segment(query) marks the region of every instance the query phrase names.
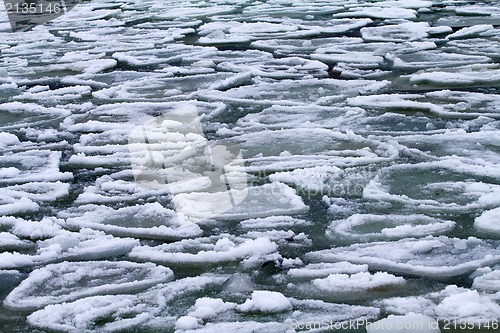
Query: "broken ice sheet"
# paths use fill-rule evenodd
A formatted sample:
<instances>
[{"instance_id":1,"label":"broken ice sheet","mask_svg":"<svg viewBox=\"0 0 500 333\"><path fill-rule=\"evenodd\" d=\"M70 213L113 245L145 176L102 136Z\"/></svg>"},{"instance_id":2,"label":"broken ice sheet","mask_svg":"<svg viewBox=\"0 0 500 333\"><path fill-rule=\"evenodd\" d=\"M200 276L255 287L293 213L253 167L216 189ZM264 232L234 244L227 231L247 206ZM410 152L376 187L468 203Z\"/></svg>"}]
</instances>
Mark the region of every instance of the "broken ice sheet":
<instances>
[{"instance_id":1,"label":"broken ice sheet","mask_svg":"<svg viewBox=\"0 0 500 333\"><path fill-rule=\"evenodd\" d=\"M497 183L498 174L495 168L490 166L472 166L455 159L446 159L439 161L407 165L402 164L385 168L364 188L363 198L378 200L385 200L393 202L398 202L430 211L466 211L481 208L495 207L499 204L498 195L500 187ZM446 174L446 181L442 180Z\"/></svg>"},{"instance_id":2,"label":"broken ice sheet","mask_svg":"<svg viewBox=\"0 0 500 333\"><path fill-rule=\"evenodd\" d=\"M160 48L155 48L154 53L150 49L121 52L116 52L112 54L112 57L124 65L131 69L142 70L146 68L159 68L167 66L169 64L178 64L193 57L200 57L213 55L218 50L208 47L203 47L191 46L180 44L173 44ZM165 31L161 33L165 36Z\"/></svg>"},{"instance_id":3,"label":"broken ice sheet","mask_svg":"<svg viewBox=\"0 0 500 333\"><path fill-rule=\"evenodd\" d=\"M260 50L276 53L276 55L287 56L302 56L314 53L317 49L327 47L333 45L340 45L359 44L363 42L362 38L350 37L327 37L323 38L293 39L273 39L262 41L255 41L251 43L251 46Z\"/></svg>"},{"instance_id":4,"label":"broken ice sheet","mask_svg":"<svg viewBox=\"0 0 500 333\"><path fill-rule=\"evenodd\" d=\"M317 128L311 129L305 128L271 131L264 131L237 136L234 140L241 145L246 164L245 170L249 172L262 172L274 172L292 170L296 168L306 168L320 166L334 166L339 167L364 165L394 160L399 153L394 146L375 140L365 138L350 132L346 134L327 129ZM239 169L230 165L227 168Z\"/></svg>"},{"instance_id":5,"label":"broken ice sheet","mask_svg":"<svg viewBox=\"0 0 500 333\"><path fill-rule=\"evenodd\" d=\"M229 302L224 302L220 299L210 299L204 298L198 299L195 305L188 315L178 319L176 327L178 332L195 333L206 333L230 330L236 332L277 332L289 332L291 328L300 326L304 327L309 323L315 322L330 323L341 323L345 325L350 322L361 322L379 317L379 310L374 307L327 303L322 301L309 299L302 300L286 297L280 293L264 290L258 290L253 293L251 298L247 299L244 303L239 305ZM314 332L327 332L331 328L326 323L323 327L315 329ZM273 314L274 319L262 322L261 316ZM209 303L213 307L202 306ZM236 305L237 311L233 311ZM212 315L206 318L208 314Z\"/></svg>"},{"instance_id":6,"label":"broken ice sheet","mask_svg":"<svg viewBox=\"0 0 500 333\"><path fill-rule=\"evenodd\" d=\"M145 199L153 197L157 199L168 199L171 194L171 188L165 186L157 189L151 189L140 186L134 179L133 170L125 170L111 175L105 175L97 179L95 183L85 187L84 191L80 194L76 200L76 204L100 204L126 202L134 202L139 199ZM188 182L182 182L181 186L176 185L175 189L181 192L199 190L210 185L207 181L195 179L194 181Z\"/></svg>"},{"instance_id":7,"label":"broken ice sheet","mask_svg":"<svg viewBox=\"0 0 500 333\"><path fill-rule=\"evenodd\" d=\"M37 203L26 197L14 198L8 195L0 194L0 215L16 215L20 214L33 213L38 211L40 207Z\"/></svg>"},{"instance_id":8,"label":"broken ice sheet","mask_svg":"<svg viewBox=\"0 0 500 333\"><path fill-rule=\"evenodd\" d=\"M232 237L212 237L210 238L198 238L194 240L184 240L177 242L156 246L137 246L129 255L130 259L143 262L148 261L164 264L187 266L210 265L225 263L235 262L252 257L258 257L277 252L277 245L266 238L260 238L253 240L244 239Z\"/></svg>"},{"instance_id":9,"label":"broken ice sheet","mask_svg":"<svg viewBox=\"0 0 500 333\"><path fill-rule=\"evenodd\" d=\"M86 297L73 302L50 305L28 316L28 322L35 327L46 329L61 330L67 332L91 332L97 330L111 332L129 330L137 328L153 330L174 328L176 317L190 306L189 301L186 305L185 299L191 299L195 293L206 293L208 289L219 286L228 278L223 276L205 276L201 275L159 284L143 292L132 295L107 295Z\"/></svg>"},{"instance_id":10,"label":"broken ice sheet","mask_svg":"<svg viewBox=\"0 0 500 333\"><path fill-rule=\"evenodd\" d=\"M394 288L405 284L405 279L385 272L377 272L373 274L366 272L358 272L360 273L349 274L331 274L325 278L314 279L311 284L322 292L330 294L340 293L338 294L351 293L368 292L371 290Z\"/></svg>"},{"instance_id":11,"label":"broken ice sheet","mask_svg":"<svg viewBox=\"0 0 500 333\"><path fill-rule=\"evenodd\" d=\"M82 229L79 233L75 233L61 230L53 237L43 240L37 241L37 248L35 253L4 252L0 253L0 269L6 269L25 268L68 260L94 260L104 258L112 258L124 255L131 251L139 243L138 240L127 238L115 238L93 230L87 229Z\"/></svg>"},{"instance_id":12,"label":"broken ice sheet","mask_svg":"<svg viewBox=\"0 0 500 333\"><path fill-rule=\"evenodd\" d=\"M498 216L500 216L500 208L494 208L496 209L488 210L484 211L481 215L475 218L474 224L474 228L479 231L480 234L486 237L498 237L500 233L500 227L498 223Z\"/></svg>"},{"instance_id":13,"label":"broken ice sheet","mask_svg":"<svg viewBox=\"0 0 500 333\"><path fill-rule=\"evenodd\" d=\"M489 322L495 322L500 315L500 307L488 294L465 288L449 285L445 289L418 296L401 297L389 298L376 303L384 307L385 311L389 313L402 314L415 313L430 316L444 322L449 321L456 322L458 328L461 323L470 323L477 326Z\"/></svg>"},{"instance_id":14,"label":"broken ice sheet","mask_svg":"<svg viewBox=\"0 0 500 333\"><path fill-rule=\"evenodd\" d=\"M305 195L309 198L316 196L323 195L331 197L358 197L362 196L364 188L376 174L374 163L367 166L340 168L333 166L320 166L309 168L297 168L293 171L277 172L269 175L268 178L272 181L280 181L296 187L299 194Z\"/></svg>"},{"instance_id":15,"label":"broken ice sheet","mask_svg":"<svg viewBox=\"0 0 500 333\"><path fill-rule=\"evenodd\" d=\"M245 234L242 234L242 238L243 237L251 239L266 238L275 243L282 249L287 248L292 248L305 247L310 248L312 245L312 240L308 235L303 232L297 233L291 230L273 230L257 231L250 231Z\"/></svg>"},{"instance_id":16,"label":"broken ice sheet","mask_svg":"<svg viewBox=\"0 0 500 333\"><path fill-rule=\"evenodd\" d=\"M203 232L197 225L190 223L180 224L176 212L166 208L165 208L157 202L115 209L102 205L83 205L77 208L64 212L60 212L58 216L63 216L67 219L61 224L67 228L72 229L88 228L103 231L109 234L120 237L136 237L152 239L175 240L200 236Z\"/></svg>"},{"instance_id":17,"label":"broken ice sheet","mask_svg":"<svg viewBox=\"0 0 500 333\"><path fill-rule=\"evenodd\" d=\"M59 167L61 158L61 152L45 150L33 150L28 152L10 153L4 154L0 163L1 168L4 172L0 174L0 184L21 184L36 181L43 181L47 182L54 181L71 180L74 176L68 172L61 172Z\"/></svg>"},{"instance_id":18,"label":"broken ice sheet","mask_svg":"<svg viewBox=\"0 0 500 333\"><path fill-rule=\"evenodd\" d=\"M463 54L468 55L485 56L489 57L493 59L498 56L500 48L499 43L494 43L490 42L490 39L484 38L475 38L471 39L458 39L449 41L446 45L443 50L449 53Z\"/></svg>"},{"instance_id":19,"label":"broken ice sheet","mask_svg":"<svg viewBox=\"0 0 500 333\"><path fill-rule=\"evenodd\" d=\"M429 236L422 239L405 239L397 241L354 244L349 246L307 253L306 258L318 262L329 262L346 261L356 264L368 264L371 270L382 270L412 276L420 276L444 279L462 275L473 272L475 269L500 262L500 252L496 247L497 243L486 241L471 237L467 239L450 238L443 236L435 237Z\"/></svg>"},{"instance_id":20,"label":"broken ice sheet","mask_svg":"<svg viewBox=\"0 0 500 333\"><path fill-rule=\"evenodd\" d=\"M443 26L437 27L432 27L426 22L406 22L395 25L386 25L379 27L365 27L360 30L363 40L372 42L376 41L397 42L414 41L423 39L435 34L442 34L452 32L452 28Z\"/></svg>"},{"instance_id":21,"label":"broken ice sheet","mask_svg":"<svg viewBox=\"0 0 500 333\"><path fill-rule=\"evenodd\" d=\"M39 221L28 220L11 216L0 217L0 226L7 227L10 233L24 239L37 240L47 239L52 238L61 233L61 226L59 225L62 221L53 217L46 216Z\"/></svg>"},{"instance_id":22,"label":"broken ice sheet","mask_svg":"<svg viewBox=\"0 0 500 333\"><path fill-rule=\"evenodd\" d=\"M496 131L482 130L478 132L469 132L460 129L448 132L424 135L419 134L411 135L398 136L397 141L403 145L411 149L418 149L420 155L442 158L446 159L449 156L455 156L460 157L462 161L472 163L491 168L500 163L500 149L498 145L500 138Z\"/></svg>"},{"instance_id":23,"label":"broken ice sheet","mask_svg":"<svg viewBox=\"0 0 500 333\"><path fill-rule=\"evenodd\" d=\"M70 101L82 99L90 96L91 92L91 88L87 86L75 86L62 88L51 90L47 87L36 86L36 87L31 88L17 96L14 97L13 100L36 100L34 101L43 100L50 100L51 103L60 103L64 101Z\"/></svg>"},{"instance_id":24,"label":"broken ice sheet","mask_svg":"<svg viewBox=\"0 0 500 333\"><path fill-rule=\"evenodd\" d=\"M345 261L339 261L341 262L329 263L312 263L302 267L298 268L293 268L287 271L287 275L293 282L294 280L301 281L309 281L316 278L323 278L327 277L332 274L354 274L362 272L368 272L368 265L366 264L359 265L350 263Z\"/></svg>"},{"instance_id":25,"label":"broken ice sheet","mask_svg":"<svg viewBox=\"0 0 500 333\"><path fill-rule=\"evenodd\" d=\"M495 118L499 118L498 107L500 100L497 96L480 93L461 91L440 90L423 94L389 94L371 95L351 97L347 99L347 104L353 107L362 107L369 110L374 110L384 112L395 112L414 115L415 113L420 112L434 117L471 119L483 116Z\"/></svg>"},{"instance_id":26,"label":"broken ice sheet","mask_svg":"<svg viewBox=\"0 0 500 333\"><path fill-rule=\"evenodd\" d=\"M238 119L236 128L231 129L236 132L252 132L265 129L274 130L304 127L311 128L317 127L326 128L336 128L348 126L354 126L364 119L365 113L363 109L354 107L352 108L347 106L339 107L322 105L294 106L274 105L258 113L250 113L243 117Z\"/></svg>"},{"instance_id":27,"label":"broken ice sheet","mask_svg":"<svg viewBox=\"0 0 500 333\"><path fill-rule=\"evenodd\" d=\"M390 54L386 54L386 59L391 62L393 69L413 70L421 69L442 68L461 66L482 63L488 63L493 61L490 57L477 55L467 55L456 53L446 53L441 50L433 50L425 51L424 50L414 53L404 53L396 55Z\"/></svg>"},{"instance_id":28,"label":"broken ice sheet","mask_svg":"<svg viewBox=\"0 0 500 333\"><path fill-rule=\"evenodd\" d=\"M191 4L185 7L181 7L169 8L167 10L155 13L154 18L162 20L184 19L191 18L206 18L217 15L226 14L232 13L236 11L236 7L228 5L221 5L213 6L206 2L205 6L201 6L197 4Z\"/></svg>"},{"instance_id":29,"label":"broken ice sheet","mask_svg":"<svg viewBox=\"0 0 500 333\"><path fill-rule=\"evenodd\" d=\"M190 221L198 222L208 219L224 220L245 219L271 216L273 215L294 214L306 212L309 208L296 193L293 189L282 183L275 182L260 186L256 186L241 190L237 189L232 189L225 192L196 192L176 194L172 200L176 207L176 211ZM221 203L226 201L229 194L230 198L241 198L240 203L232 202L228 202L222 207ZM259 206L259 211L253 208Z\"/></svg>"},{"instance_id":30,"label":"broken ice sheet","mask_svg":"<svg viewBox=\"0 0 500 333\"><path fill-rule=\"evenodd\" d=\"M35 312L28 316L28 322L33 326L44 329L50 329L68 332L93 332L96 328L108 332L115 332L133 328L145 323L149 320L153 319L153 312L145 304L141 304L141 300L135 295L106 295L104 296L94 296L81 299L72 302L59 304L49 305L41 310ZM107 320L103 323L103 318Z\"/></svg>"},{"instance_id":31,"label":"broken ice sheet","mask_svg":"<svg viewBox=\"0 0 500 333\"><path fill-rule=\"evenodd\" d=\"M461 38L482 37L487 36L491 34L494 34L494 25L484 24L482 25L476 25L468 27L463 28L447 36L447 38L452 39Z\"/></svg>"},{"instance_id":32,"label":"broken ice sheet","mask_svg":"<svg viewBox=\"0 0 500 333\"><path fill-rule=\"evenodd\" d=\"M173 273L170 269L149 263L141 264L122 261L117 262L105 261L91 261L89 262L66 262L49 265L32 271L28 277L5 298L4 303L8 308L18 310L31 310L40 309L50 304L64 303L89 296L136 292L173 279Z\"/></svg>"},{"instance_id":33,"label":"broken ice sheet","mask_svg":"<svg viewBox=\"0 0 500 333\"><path fill-rule=\"evenodd\" d=\"M307 105L313 103L320 103L323 97L349 97L358 95L361 92L373 92L387 87L388 82L384 81L380 82L367 80L361 80L351 81L327 79L304 79L299 81L293 80L268 81L256 82L251 86L246 86L234 88L227 91L206 90L199 92L198 97L203 100L214 101L235 102L247 105Z\"/></svg>"},{"instance_id":34,"label":"broken ice sheet","mask_svg":"<svg viewBox=\"0 0 500 333\"><path fill-rule=\"evenodd\" d=\"M284 3L277 1L262 3L252 3L252 6L248 6L244 8L243 13L244 17L248 16L250 18L256 16L281 18L285 15L288 17L312 17L324 15L329 16L329 14L335 13L343 10L344 1L334 1L312 0L307 3L301 1L290 3Z\"/></svg>"},{"instance_id":35,"label":"broken ice sheet","mask_svg":"<svg viewBox=\"0 0 500 333\"><path fill-rule=\"evenodd\" d=\"M198 29L198 33L201 37L198 41L199 44L206 45L212 45L232 43L238 43L249 42L256 39L279 38L288 37L291 35L300 33L298 27L294 25L263 22L230 22L210 22L203 25Z\"/></svg>"},{"instance_id":36,"label":"broken ice sheet","mask_svg":"<svg viewBox=\"0 0 500 333\"><path fill-rule=\"evenodd\" d=\"M217 70L243 72L247 71L253 76L266 77L276 79L297 79L307 77L326 77L328 66L321 62L313 60L308 60L297 57L289 57L285 59L274 59L269 61L255 60L257 61L248 60L241 63L234 61L228 61L217 64ZM227 89L236 87L238 85L234 84L232 86L225 88ZM246 84L252 83L251 80L247 80Z\"/></svg>"},{"instance_id":37,"label":"broken ice sheet","mask_svg":"<svg viewBox=\"0 0 500 333\"><path fill-rule=\"evenodd\" d=\"M0 251L19 251L24 249L28 249L34 245L30 243L30 242L22 240L18 237L8 232L0 232Z\"/></svg>"},{"instance_id":38,"label":"broken ice sheet","mask_svg":"<svg viewBox=\"0 0 500 333\"><path fill-rule=\"evenodd\" d=\"M433 69L418 72L409 76L409 83L422 87L477 87L497 87L500 83L500 67L495 64L479 64L477 65L470 65L451 68L445 68L437 70Z\"/></svg>"},{"instance_id":39,"label":"broken ice sheet","mask_svg":"<svg viewBox=\"0 0 500 333\"><path fill-rule=\"evenodd\" d=\"M239 222L239 226L243 229L247 230L264 229L282 228L299 227L309 226L313 223L310 221L300 219L289 216L271 216L271 217L251 219L244 220Z\"/></svg>"},{"instance_id":40,"label":"broken ice sheet","mask_svg":"<svg viewBox=\"0 0 500 333\"><path fill-rule=\"evenodd\" d=\"M37 202L54 202L63 198L69 195L70 184L58 181L56 182L31 182L23 184L3 187L2 192L7 195L11 196L13 198L21 198L25 197L33 200Z\"/></svg>"},{"instance_id":41,"label":"broken ice sheet","mask_svg":"<svg viewBox=\"0 0 500 333\"><path fill-rule=\"evenodd\" d=\"M430 235L437 235L444 234L450 231L455 227L456 222L434 218L424 215L402 215L388 214L384 215L364 214L355 214L346 219L342 220L332 221L326 232L329 237L333 239L338 239L339 237L351 242L399 239L413 237L424 237Z\"/></svg>"},{"instance_id":42,"label":"broken ice sheet","mask_svg":"<svg viewBox=\"0 0 500 333\"><path fill-rule=\"evenodd\" d=\"M347 11L339 13L333 15L334 18L361 18L384 19L414 19L417 17L417 13L415 10L404 8L378 7L374 6L368 7L359 7L351 6Z\"/></svg>"}]
</instances>

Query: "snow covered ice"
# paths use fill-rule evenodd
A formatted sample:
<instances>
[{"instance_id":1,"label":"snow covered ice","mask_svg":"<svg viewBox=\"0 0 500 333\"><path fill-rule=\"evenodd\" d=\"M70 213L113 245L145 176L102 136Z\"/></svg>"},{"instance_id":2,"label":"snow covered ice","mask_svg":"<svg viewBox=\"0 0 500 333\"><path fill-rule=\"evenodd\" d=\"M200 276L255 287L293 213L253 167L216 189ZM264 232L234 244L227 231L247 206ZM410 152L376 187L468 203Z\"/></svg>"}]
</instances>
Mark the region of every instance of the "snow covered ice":
<instances>
[{"instance_id":1,"label":"snow covered ice","mask_svg":"<svg viewBox=\"0 0 500 333\"><path fill-rule=\"evenodd\" d=\"M405 329L400 332L445 332L450 323L464 324L479 332L495 330L500 319L500 29L500 1L395 0L225 1L93 0L72 4L50 21L13 32L6 6L0 5L0 332L205 332L390 332L386 326L424 325L428 330Z\"/></svg>"}]
</instances>

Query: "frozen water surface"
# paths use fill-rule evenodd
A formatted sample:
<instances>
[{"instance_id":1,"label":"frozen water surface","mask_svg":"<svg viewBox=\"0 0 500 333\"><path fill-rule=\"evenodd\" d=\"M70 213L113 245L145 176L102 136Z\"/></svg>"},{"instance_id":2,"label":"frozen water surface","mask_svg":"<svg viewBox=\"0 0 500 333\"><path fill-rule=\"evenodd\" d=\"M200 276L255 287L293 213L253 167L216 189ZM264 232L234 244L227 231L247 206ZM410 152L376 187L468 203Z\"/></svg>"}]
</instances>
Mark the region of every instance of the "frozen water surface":
<instances>
[{"instance_id":1,"label":"frozen water surface","mask_svg":"<svg viewBox=\"0 0 500 333\"><path fill-rule=\"evenodd\" d=\"M229 0L203 1L97 0L83 1L53 21L13 34L4 5L0 5L0 325L1 333L42 332L284 332L373 332L384 325L427 323L445 332L455 322L477 332L493 331L484 325L500 320L500 226L500 95L500 1L357 0L267 1Z\"/></svg>"}]
</instances>

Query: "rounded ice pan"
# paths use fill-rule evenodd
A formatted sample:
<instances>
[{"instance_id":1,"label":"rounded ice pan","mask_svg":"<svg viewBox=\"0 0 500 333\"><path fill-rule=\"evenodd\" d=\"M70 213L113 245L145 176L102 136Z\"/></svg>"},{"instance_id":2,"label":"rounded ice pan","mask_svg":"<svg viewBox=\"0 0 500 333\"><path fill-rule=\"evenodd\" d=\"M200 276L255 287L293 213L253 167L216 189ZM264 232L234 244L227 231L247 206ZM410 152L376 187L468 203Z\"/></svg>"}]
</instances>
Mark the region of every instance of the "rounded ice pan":
<instances>
[{"instance_id":1,"label":"rounded ice pan","mask_svg":"<svg viewBox=\"0 0 500 333\"><path fill-rule=\"evenodd\" d=\"M199 208L208 213L203 215L203 220L210 219L229 211L243 201L248 195L247 176L245 172L231 170L231 166L238 170L244 169L244 161L239 146L224 142L211 142L205 137L199 115L195 105L186 103L151 120L133 129L128 139L128 145L135 181L140 187L152 190L167 191L174 196L172 202L181 222L201 222L201 218L196 219L188 211ZM189 204L195 202L196 206Z\"/></svg>"}]
</instances>

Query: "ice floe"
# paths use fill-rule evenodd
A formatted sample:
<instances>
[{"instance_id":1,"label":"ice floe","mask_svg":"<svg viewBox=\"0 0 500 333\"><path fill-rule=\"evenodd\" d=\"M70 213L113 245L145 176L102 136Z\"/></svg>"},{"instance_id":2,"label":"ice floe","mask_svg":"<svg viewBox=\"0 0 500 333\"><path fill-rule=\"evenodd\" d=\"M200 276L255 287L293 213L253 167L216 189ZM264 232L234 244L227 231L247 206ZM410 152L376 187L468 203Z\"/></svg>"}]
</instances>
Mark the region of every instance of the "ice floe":
<instances>
[{"instance_id":1,"label":"ice floe","mask_svg":"<svg viewBox=\"0 0 500 333\"><path fill-rule=\"evenodd\" d=\"M409 76L409 82L413 84L424 86L447 87L461 87L466 86L470 87L481 86L497 86L500 81L500 71L499 66L495 64L489 65L474 65L462 66L450 69L434 70L431 69L425 72L418 72Z\"/></svg>"},{"instance_id":2,"label":"ice floe","mask_svg":"<svg viewBox=\"0 0 500 333\"><path fill-rule=\"evenodd\" d=\"M308 226L313 225L311 221L300 219L289 216L271 216L271 217L251 219L240 221L239 226L246 230L264 229L283 228L295 227L304 226Z\"/></svg>"},{"instance_id":3,"label":"ice floe","mask_svg":"<svg viewBox=\"0 0 500 333\"><path fill-rule=\"evenodd\" d=\"M136 295L108 295L104 296L96 296L84 298L73 302L60 304L50 305L28 316L28 322L32 325L40 328L60 330L67 332L91 332L97 328L109 332L122 331L145 323L148 319L151 320L152 315L147 307L138 305L140 301ZM101 324L100 321L103 317L108 317L112 318L111 322Z\"/></svg>"},{"instance_id":4,"label":"ice floe","mask_svg":"<svg viewBox=\"0 0 500 333\"><path fill-rule=\"evenodd\" d=\"M17 199L15 199L10 196L0 195L0 215L16 215L22 213L30 213L37 212L40 207L37 203L26 197L22 197Z\"/></svg>"},{"instance_id":5,"label":"ice floe","mask_svg":"<svg viewBox=\"0 0 500 333\"><path fill-rule=\"evenodd\" d=\"M90 332L96 329L111 332L127 330L136 328L155 329L165 329L174 327L178 311L186 308L182 301L187 297L204 291L208 288L220 285L226 278L218 276L197 276L159 284L145 291L136 294L106 295L86 297L72 302L50 305L28 316L28 321L34 326L39 328L61 330L69 332ZM102 318L108 319L103 323Z\"/></svg>"},{"instance_id":6,"label":"ice floe","mask_svg":"<svg viewBox=\"0 0 500 333\"><path fill-rule=\"evenodd\" d=\"M342 261L341 262L329 263L323 263L309 264L303 267L290 269L287 274L290 278L304 280L309 280L313 278L323 278L333 274L343 274L341 275L350 274L354 274L368 271L368 265L365 264L361 265L352 264L348 262Z\"/></svg>"},{"instance_id":7,"label":"ice floe","mask_svg":"<svg viewBox=\"0 0 500 333\"><path fill-rule=\"evenodd\" d=\"M401 165L385 168L364 188L363 197L370 199L398 202L408 205L417 206L421 209L432 211L436 210L463 211L480 208L492 208L498 205L497 194L500 189L498 184L481 181L488 178L497 179L497 171L491 166L481 166L471 165L455 160L444 159L440 161L408 165ZM442 181L444 175L449 176L448 181ZM398 178L398 185L393 181Z\"/></svg>"},{"instance_id":8,"label":"ice floe","mask_svg":"<svg viewBox=\"0 0 500 333\"><path fill-rule=\"evenodd\" d=\"M181 224L175 211L165 208L158 203L150 203L146 204L116 209L101 205L82 205L76 210L65 213L61 213L58 215L68 217L61 223L65 228L74 229L88 228L96 230L100 230L112 235L122 237L135 237L156 239L175 240L199 236L203 233L197 224Z\"/></svg>"},{"instance_id":9,"label":"ice floe","mask_svg":"<svg viewBox=\"0 0 500 333\"><path fill-rule=\"evenodd\" d=\"M417 12L414 10L405 8L397 7L393 8L389 7L378 7L374 6L368 7L357 7L353 6L353 7L348 8L348 11L340 13L334 14L333 17L338 18L348 17L352 18L357 17L379 19L415 19L417 16Z\"/></svg>"},{"instance_id":10,"label":"ice floe","mask_svg":"<svg viewBox=\"0 0 500 333\"><path fill-rule=\"evenodd\" d=\"M261 84L234 88L224 92L207 90L199 92L198 97L203 100L231 102L252 105L305 105L313 103L320 103L322 98L333 95L343 95L347 97L358 95L360 93L377 91L387 86L387 82L384 81L380 82L365 80L355 81L347 81L331 79L323 79L321 80L312 78L300 80L300 90L298 87L299 81L289 80L282 80L278 82L262 82ZM319 55L316 60L323 60ZM383 61L381 57L379 61Z\"/></svg>"},{"instance_id":11,"label":"ice floe","mask_svg":"<svg viewBox=\"0 0 500 333\"><path fill-rule=\"evenodd\" d=\"M371 270L382 270L416 276L424 276L436 278L448 278L473 272L475 269L500 262L500 255L494 244L475 238L462 239L450 238L444 236L436 237L431 236L421 239L406 239L390 242L380 242L360 244L307 253L307 258L317 261L328 262L346 261L356 264L368 264ZM395 247L399 250L394 251Z\"/></svg>"},{"instance_id":12,"label":"ice floe","mask_svg":"<svg viewBox=\"0 0 500 333\"><path fill-rule=\"evenodd\" d=\"M19 310L32 310L42 308L50 304L65 303L89 296L136 292L173 279L173 273L170 269L149 263L142 264L125 262L97 261L89 262L66 262L49 265L35 270L17 287L8 295L4 302L9 308Z\"/></svg>"},{"instance_id":13,"label":"ice floe","mask_svg":"<svg viewBox=\"0 0 500 333\"><path fill-rule=\"evenodd\" d=\"M474 228L483 233L489 235L493 234L493 235L497 236L500 231L499 221L500 215L500 208L494 208L496 209L489 210L484 212L474 220Z\"/></svg>"},{"instance_id":14,"label":"ice floe","mask_svg":"<svg viewBox=\"0 0 500 333\"><path fill-rule=\"evenodd\" d=\"M278 292L266 291L261 290L257 290L252 293L252 298L247 300L242 304L237 306L236 309L241 312L252 312L273 313L277 313L292 310L292 303L282 294Z\"/></svg>"},{"instance_id":15,"label":"ice floe","mask_svg":"<svg viewBox=\"0 0 500 333\"><path fill-rule=\"evenodd\" d=\"M53 237L43 240L37 241L37 248L35 253L4 252L0 253L0 269L10 269L30 267L57 262L76 260L95 260L103 258L112 258L129 253L133 248L139 244L138 240L130 238L116 238L88 229L82 229L79 233L65 232L61 232Z\"/></svg>"},{"instance_id":16,"label":"ice floe","mask_svg":"<svg viewBox=\"0 0 500 333\"><path fill-rule=\"evenodd\" d=\"M360 272L349 275L347 274L331 274L327 277L313 280L312 285L321 291L327 293L343 293L358 292L375 289L379 289L401 285L405 284L405 279L401 277L397 277L391 274L384 272L379 272L372 274L365 272Z\"/></svg>"},{"instance_id":17,"label":"ice floe","mask_svg":"<svg viewBox=\"0 0 500 333\"><path fill-rule=\"evenodd\" d=\"M141 246L135 247L129 255L129 258L140 261L150 261L163 264L171 264L189 266L203 264L215 264L238 261L246 258L257 257L276 252L278 246L266 238L260 238L253 240L236 239L232 240L226 237L222 238L218 237L218 239L203 238L199 238L195 240L184 240L177 242L156 246Z\"/></svg>"},{"instance_id":18,"label":"ice floe","mask_svg":"<svg viewBox=\"0 0 500 333\"><path fill-rule=\"evenodd\" d=\"M458 287L454 285L450 285L442 290L425 294L421 296L416 296L389 298L381 302L388 313L393 313L401 315L414 314L421 314L435 318L440 321L445 323L447 327L452 328L467 327L471 329L480 325L487 325L487 323L495 322L498 317L500 310L500 306L490 297L486 294L480 293L476 290Z\"/></svg>"},{"instance_id":19,"label":"ice floe","mask_svg":"<svg viewBox=\"0 0 500 333\"><path fill-rule=\"evenodd\" d=\"M424 237L430 235L437 235L444 234L450 231L455 227L456 223L452 221L433 218L425 215L396 215L388 214L384 215L362 214L355 214L344 220L333 221L327 230L327 235L333 238L341 237L354 242L365 241L399 239L410 237Z\"/></svg>"},{"instance_id":20,"label":"ice floe","mask_svg":"<svg viewBox=\"0 0 500 333\"><path fill-rule=\"evenodd\" d=\"M478 289L482 291L492 292L496 292L500 291L500 270L495 270L491 271L491 268L489 272L479 276L475 277L473 281L472 287Z\"/></svg>"},{"instance_id":21,"label":"ice floe","mask_svg":"<svg viewBox=\"0 0 500 333\"><path fill-rule=\"evenodd\" d=\"M26 152L8 153L3 155L1 164L5 165L0 174L0 184L20 184L32 182L46 182L70 180L74 178L71 172L61 172L60 168L61 152L45 150L31 150Z\"/></svg>"},{"instance_id":22,"label":"ice floe","mask_svg":"<svg viewBox=\"0 0 500 333\"><path fill-rule=\"evenodd\" d=\"M443 26L437 27L431 27L427 22L420 22L416 23L412 22L408 22L392 26L393 25L387 25L379 27L362 28L360 31L364 40L372 42L377 41L395 42L414 41L429 37L429 34L443 34L451 32L451 28Z\"/></svg>"},{"instance_id":23,"label":"ice floe","mask_svg":"<svg viewBox=\"0 0 500 333\"><path fill-rule=\"evenodd\" d=\"M296 193L293 189L283 183L276 182L260 186L250 187L244 190L232 190L228 192L217 192L209 193L199 192L183 193L175 195L172 200L176 207L176 211L188 220L196 222L208 219L227 220L265 217L274 215L293 214L304 212L308 210L308 207ZM234 196L234 198L242 198L237 205L227 199L228 194ZM253 209L256 205L260 208L257 210Z\"/></svg>"},{"instance_id":24,"label":"ice floe","mask_svg":"<svg viewBox=\"0 0 500 333\"><path fill-rule=\"evenodd\" d=\"M370 140L350 132L346 134L326 129L316 128L312 129L300 128L287 130L265 131L254 133L244 134L236 138L242 147L247 165L245 169L250 172L284 171L289 169L315 167L330 165L339 167L352 166L388 161L396 158L399 153L397 148L389 144L374 140Z\"/></svg>"},{"instance_id":25,"label":"ice floe","mask_svg":"<svg viewBox=\"0 0 500 333\"><path fill-rule=\"evenodd\" d=\"M453 39L454 38L467 38L479 36L483 36L489 32L490 31L494 29L493 25L484 24L482 25L476 25L469 27L463 28L447 36L447 38Z\"/></svg>"}]
</instances>

